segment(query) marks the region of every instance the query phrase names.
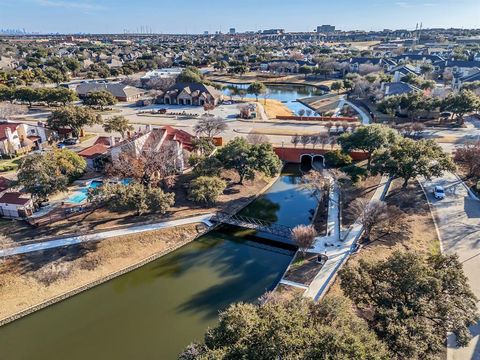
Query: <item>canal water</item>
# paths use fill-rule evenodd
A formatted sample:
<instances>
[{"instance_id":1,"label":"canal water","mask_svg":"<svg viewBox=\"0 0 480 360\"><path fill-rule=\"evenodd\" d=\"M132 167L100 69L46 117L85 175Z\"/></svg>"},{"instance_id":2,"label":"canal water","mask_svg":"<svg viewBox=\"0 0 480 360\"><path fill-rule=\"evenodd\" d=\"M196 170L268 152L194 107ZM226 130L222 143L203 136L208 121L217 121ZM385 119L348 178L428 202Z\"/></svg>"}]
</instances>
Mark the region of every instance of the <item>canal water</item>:
<instances>
[{"instance_id":1,"label":"canal water","mask_svg":"<svg viewBox=\"0 0 480 360\"><path fill-rule=\"evenodd\" d=\"M300 110L309 110L309 108L296 100L300 99L324 94L324 92L312 86L277 85L267 85L267 99L272 99L282 101L296 116ZM248 88L249 84L231 84L233 86L244 89ZM230 96L230 89L223 89L223 95ZM247 98L255 98L255 94L249 94L246 95ZM263 99L263 95L260 95L258 100Z\"/></svg>"},{"instance_id":2,"label":"canal water","mask_svg":"<svg viewBox=\"0 0 480 360\"><path fill-rule=\"evenodd\" d=\"M219 311L238 301L251 302L276 285L290 262L294 253L290 246L270 246L260 242L251 231L228 226L222 226L191 243L145 266L85 292L0 328L0 359L16 360L101 359L175 359L184 347L194 340L201 341L207 328L216 324ZM270 190L244 210L246 214L291 226L301 223L309 223L316 203L310 192L299 187L298 166L288 166Z\"/></svg>"}]
</instances>

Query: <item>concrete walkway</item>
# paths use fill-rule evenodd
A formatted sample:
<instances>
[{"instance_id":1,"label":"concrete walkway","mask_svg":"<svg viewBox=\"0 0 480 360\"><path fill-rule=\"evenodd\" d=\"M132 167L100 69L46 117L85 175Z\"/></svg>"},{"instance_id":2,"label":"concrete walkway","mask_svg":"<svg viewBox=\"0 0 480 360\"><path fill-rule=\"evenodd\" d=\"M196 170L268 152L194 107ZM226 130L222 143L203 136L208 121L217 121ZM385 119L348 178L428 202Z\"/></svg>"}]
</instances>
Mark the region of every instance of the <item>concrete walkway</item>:
<instances>
[{"instance_id":1,"label":"concrete walkway","mask_svg":"<svg viewBox=\"0 0 480 360\"><path fill-rule=\"evenodd\" d=\"M424 180L422 182L436 220L442 247L442 251L446 254L457 254L462 264L472 290L479 300L480 298L480 202L468 192L466 186L455 174L445 173L442 178L435 178L430 181ZM452 360L462 360L467 359L480 360L480 322L470 329L474 337L466 348L455 348L454 336L450 335L448 339L447 359ZM437 200L432 196L433 188L438 185L443 186L447 197L443 200ZM480 312L480 302L476 304Z\"/></svg>"},{"instance_id":2,"label":"concrete walkway","mask_svg":"<svg viewBox=\"0 0 480 360\"><path fill-rule=\"evenodd\" d=\"M308 251L326 255L328 259L308 288L304 294L305 297L311 298L317 301L325 294L332 281L335 277L337 272L346 261L355 249L355 246L363 231L363 226L357 221L350 227L349 231L338 234L338 230L333 231L331 234L324 237L317 238L314 248ZM389 178L384 176L381 180L380 184L373 195L371 200L383 200L388 190L390 183ZM328 221L338 221L338 202L330 201L336 208L336 212L331 217L329 208L329 217ZM338 191L334 191L336 195L338 201ZM333 229L339 229L335 225Z\"/></svg>"},{"instance_id":3,"label":"concrete walkway","mask_svg":"<svg viewBox=\"0 0 480 360\"><path fill-rule=\"evenodd\" d=\"M143 232L169 228L179 226L197 223L203 223L209 226L213 225L208 221L214 214L206 214L187 218L145 225L135 226L120 229L70 237L37 243L19 246L0 250L0 258L5 257L60 247L78 244L85 242L97 241L113 237L139 233Z\"/></svg>"}]
</instances>

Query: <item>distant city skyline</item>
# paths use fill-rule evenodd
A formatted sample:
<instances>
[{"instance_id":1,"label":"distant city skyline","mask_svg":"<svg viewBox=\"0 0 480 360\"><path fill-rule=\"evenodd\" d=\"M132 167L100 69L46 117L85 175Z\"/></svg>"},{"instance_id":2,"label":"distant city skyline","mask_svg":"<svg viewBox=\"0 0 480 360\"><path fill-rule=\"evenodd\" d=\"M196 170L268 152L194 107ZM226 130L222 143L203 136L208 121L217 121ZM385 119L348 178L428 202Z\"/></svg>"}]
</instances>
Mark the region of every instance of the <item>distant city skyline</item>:
<instances>
[{"instance_id":1,"label":"distant city skyline","mask_svg":"<svg viewBox=\"0 0 480 360\"><path fill-rule=\"evenodd\" d=\"M1 13L0 20L0 29L25 29L29 32L50 33L108 33L141 32L190 34L221 31L226 34L230 28L235 28L237 32L254 31L271 28L282 28L288 31L314 31L317 26L325 24L333 25L340 30L351 30L414 29L417 23L423 22L424 28L450 27L463 28L480 28L480 0L428 0L424 1L404 0L371 0L364 2L349 0L328 1L308 0L283 1L275 0L242 0L234 4L223 1L213 0L206 3L190 0L184 0L181 4L170 1L161 1L141 0L126 2L110 0L0 0Z\"/></svg>"}]
</instances>

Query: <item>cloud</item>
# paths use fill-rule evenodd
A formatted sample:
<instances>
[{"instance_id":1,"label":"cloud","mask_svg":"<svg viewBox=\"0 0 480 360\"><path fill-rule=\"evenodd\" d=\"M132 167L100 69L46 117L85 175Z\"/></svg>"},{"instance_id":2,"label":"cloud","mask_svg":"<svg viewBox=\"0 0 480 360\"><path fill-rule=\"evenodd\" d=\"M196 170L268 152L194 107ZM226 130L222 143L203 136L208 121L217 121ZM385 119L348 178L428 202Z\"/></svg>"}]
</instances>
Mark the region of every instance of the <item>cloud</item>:
<instances>
[{"instance_id":1,"label":"cloud","mask_svg":"<svg viewBox=\"0 0 480 360\"><path fill-rule=\"evenodd\" d=\"M47 7L54 7L68 9L74 9L87 11L98 10L102 10L107 9L103 6L87 2L75 1L69 2L71 1L53 0L35 0L36 3L42 6Z\"/></svg>"}]
</instances>

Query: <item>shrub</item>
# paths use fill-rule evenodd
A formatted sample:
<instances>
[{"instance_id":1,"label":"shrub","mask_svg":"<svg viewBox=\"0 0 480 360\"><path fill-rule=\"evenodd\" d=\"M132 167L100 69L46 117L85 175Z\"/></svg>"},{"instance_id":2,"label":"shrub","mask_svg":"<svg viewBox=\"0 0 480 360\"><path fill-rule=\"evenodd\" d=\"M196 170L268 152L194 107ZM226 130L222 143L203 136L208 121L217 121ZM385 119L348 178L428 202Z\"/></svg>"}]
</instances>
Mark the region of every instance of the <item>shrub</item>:
<instances>
[{"instance_id":1,"label":"shrub","mask_svg":"<svg viewBox=\"0 0 480 360\"><path fill-rule=\"evenodd\" d=\"M72 264L68 262L62 261L57 262L53 262L48 264L44 266L40 269L34 274L35 279L44 285L48 286L58 280L67 278L70 273L72 269Z\"/></svg>"},{"instance_id":2,"label":"shrub","mask_svg":"<svg viewBox=\"0 0 480 360\"><path fill-rule=\"evenodd\" d=\"M204 158L197 162L193 172L197 177L206 176L210 177L215 176L219 176L222 168L222 162L218 158L214 157L207 157L209 158Z\"/></svg>"},{"instance_id":3,"label":"shrub","mask_svg":"<svg viewBox=\"0 0 480 360\"><path fill-rule=\"evenodd\" d=\"M226 182L218 177L212 177L202 176L192 181L190 186L188 195L189 199L195 202L199 203L203 203L207 205L215 203L218 196L222 194L226 186Z\"/></svg>"},{"instance_id":4,"label":"shrub","mask_svg":"<svg viewBox=\"0 0 480 360\"><path fill-rule=\"evenodd\" d=\"M353 164L341 168L342 171L348 175L353 183L356 183L360 181L365 179L368 175L368 171L365 169L361 167L359 167Z\"/></svg>"},{"instance_id":5,"label":"shrub","mask_svg":"<svg viewBox=\"0 0 480 360\"><path fill-rule=\"evenodd\" d=\"M332 150L334 151L330 151L325 154L325 161L327 166L332 167L341 167L349 165L352 163L352 159L350 155L345 153L340 150Z\"/></svg>"},{"instance_id":6,"label":"shrub","mask_svg":"<svg viewBox=\"0 0 480 360\"><path fill-rule=\"evenodd\" d=\"M304 256L307 249L311 248L317 235L315 228L311 225L299 225L292 229L292 236L294 240L299 247L303 255Z\"/></svg>"}]
</instances>

